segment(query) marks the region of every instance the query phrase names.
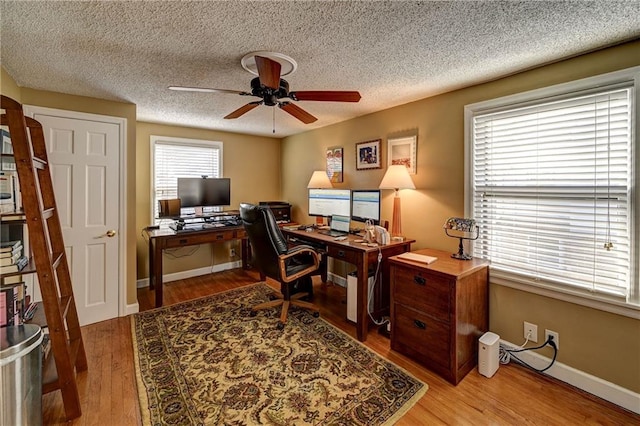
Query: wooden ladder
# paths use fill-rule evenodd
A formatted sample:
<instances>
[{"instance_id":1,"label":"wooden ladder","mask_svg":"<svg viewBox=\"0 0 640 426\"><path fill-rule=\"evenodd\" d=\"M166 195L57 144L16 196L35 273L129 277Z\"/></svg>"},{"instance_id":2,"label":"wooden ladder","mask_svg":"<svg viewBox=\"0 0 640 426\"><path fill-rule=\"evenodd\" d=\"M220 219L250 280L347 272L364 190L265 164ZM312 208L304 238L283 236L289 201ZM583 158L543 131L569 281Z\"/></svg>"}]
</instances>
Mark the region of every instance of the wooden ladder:
<instances>
[{"instance_id":1,"label":"wooden ladder","mask_svg":"<svg viewBox=\"0 0 640 426\"><path fill-rule=\"evenodd\" d=\"M51 353L43 364L43 394L60 389L66 416L68 420L81 416L81 408L75 373L87 370L87 361L72 286L59 217L57 212L53 186L47 156L47 150L42 126L38 121L24 116L22 105L14 100L3 95L1 99L1 108L5 110L1 118L1 124L8 126L13 148L32 254L43 300L44 309L51 342Z\"/></svg>"}]
</instances>

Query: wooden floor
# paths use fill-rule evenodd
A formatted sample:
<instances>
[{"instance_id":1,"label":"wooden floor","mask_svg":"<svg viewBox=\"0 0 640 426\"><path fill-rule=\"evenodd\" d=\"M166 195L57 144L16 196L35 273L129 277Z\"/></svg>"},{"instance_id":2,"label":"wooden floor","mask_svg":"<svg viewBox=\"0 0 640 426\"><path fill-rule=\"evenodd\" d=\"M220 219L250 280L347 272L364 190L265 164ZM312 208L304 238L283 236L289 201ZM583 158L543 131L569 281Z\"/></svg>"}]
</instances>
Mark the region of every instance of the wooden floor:
<instances>
[{"instance_id":1,"label":"wooden floor","mask_svg":"<svg viewBox=\"0 0 640 426\"><path fill-rule=\"evenodd\" d=\"M640 416L560 382L543 376L516 365L502 365L494 377L487 379L473 369L456 387L409 359L390 350L389 339L372 330L365 344L377 353L404 368L429 385L429 391L396 425L443 425L447 424L466 425L576 425L591 424L614 425L640 425ZM83 416L69 423L76 425L141 425L134 369L131 333L131 318L124 317L82 327L89 365L88 372L81 373L78 378ZM195 298L256 282L258 278L256 273L236 269L215 274L167 283L164 294L165 305ZM346 321L346 290L341 287L314 281L315 302L320 308L322 317L344 331L355 337L355 326ZM44 424L64 424L65 420L60 392L54 392L43 397ZM153 291L142 289L137 292L141 312L153 307ZM277 282L271 284L278 289Z\"/></svg>"}]
</instances>

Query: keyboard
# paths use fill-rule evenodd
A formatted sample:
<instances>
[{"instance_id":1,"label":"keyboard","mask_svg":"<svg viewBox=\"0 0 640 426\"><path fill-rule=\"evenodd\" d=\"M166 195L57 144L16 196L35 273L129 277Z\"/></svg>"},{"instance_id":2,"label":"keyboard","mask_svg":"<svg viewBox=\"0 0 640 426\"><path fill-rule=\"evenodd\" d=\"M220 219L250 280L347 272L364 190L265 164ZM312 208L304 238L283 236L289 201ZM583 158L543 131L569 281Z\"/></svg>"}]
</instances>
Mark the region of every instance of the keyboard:
<instances>
[{"instance_id":1,"label":"keyboard","mask_svg":"<svg viewBox=\"0 0 640 426\"><path fill-rule=\"evenodd\" d=\"M346 236L348 233L340 231L330 230L320 230L322 231L318 231L318 233L329 236L334 237Z\"/></svg>"}]
</instances>

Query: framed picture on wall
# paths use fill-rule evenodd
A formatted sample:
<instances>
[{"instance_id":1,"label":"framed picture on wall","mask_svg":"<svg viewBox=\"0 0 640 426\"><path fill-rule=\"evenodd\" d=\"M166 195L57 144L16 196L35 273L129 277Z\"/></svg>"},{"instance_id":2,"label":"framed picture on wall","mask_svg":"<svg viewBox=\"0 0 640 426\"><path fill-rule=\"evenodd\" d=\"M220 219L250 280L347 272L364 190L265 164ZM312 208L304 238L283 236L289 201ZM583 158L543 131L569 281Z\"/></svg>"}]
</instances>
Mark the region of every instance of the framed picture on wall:
<instances>
[{"instance_id":1,"label":"framed picture on wall","mask_svg":"<svg viewBox=\"0 0 640 426\"><path fill-rule=\"evenodd\" d=\"M343 182L343 147L331 147L326 149L326 167L327 175L332 183L339 183Z\"/></svg>"},{"instance_id":2,"label":"framed picture on wall","mask_svg":"<svg viewBox=\"0 0 640 426\"><path fill-rule=\"evenodd\" d=\"M388 140L388 165L404 165L407 167L409 174L416 174L416 154L417 136L409 136L407 137L397 138Z\"/></svg>"},{"instance_id":3,"label":"framed picture on wall","mask_svg":"<svg viewBox=\"0 0 640 426\"><path fill-rule=\"evenodd\" d=\"M381 138L376 140L374 140L356 143L356 169L358 170L375 169L382 168L380 144L381 146Z\"/></svg>"}]
</instances>

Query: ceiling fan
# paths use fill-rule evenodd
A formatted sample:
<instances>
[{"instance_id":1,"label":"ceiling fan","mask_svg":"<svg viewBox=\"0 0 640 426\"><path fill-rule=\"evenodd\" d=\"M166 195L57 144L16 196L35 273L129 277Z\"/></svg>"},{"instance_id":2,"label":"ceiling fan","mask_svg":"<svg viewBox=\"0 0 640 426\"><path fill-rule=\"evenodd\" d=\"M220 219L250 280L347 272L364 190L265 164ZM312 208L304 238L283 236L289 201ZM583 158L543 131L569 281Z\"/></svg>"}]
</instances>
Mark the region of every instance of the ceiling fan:
<instances>
[{"instance_id":1,"label":"ceiling fan","mask_svg":"<svg viewBox=\"0 0 640 426\"><path fill-rule=\"evenodd\" d=\"M170 86L169 90L216 93L227 93L258 97L260 100L247 103L224 117L226 119L234 119L240 117L260 105L277 106L305 124L313 123L318 119L290 101L357 102L362 98L358 91L289 91L289 85L287 81L281 78L281 64L277 61L261 56L255 56L255 64L257 68L258 77L251 79L251 92L222 89L178 86Z\"/></svg>"}]
</instances>

